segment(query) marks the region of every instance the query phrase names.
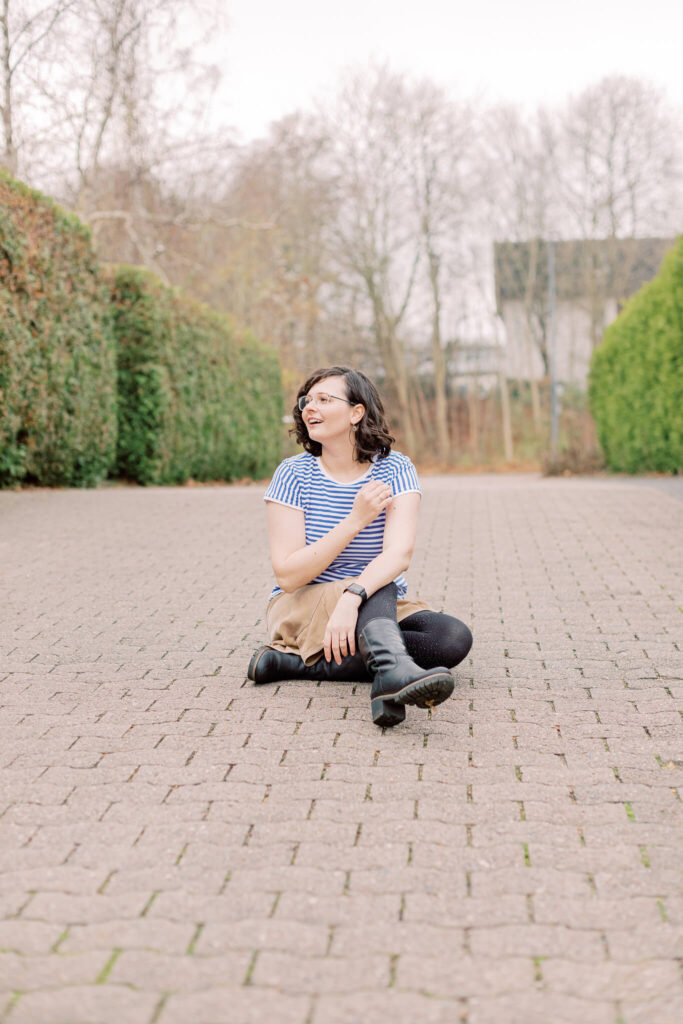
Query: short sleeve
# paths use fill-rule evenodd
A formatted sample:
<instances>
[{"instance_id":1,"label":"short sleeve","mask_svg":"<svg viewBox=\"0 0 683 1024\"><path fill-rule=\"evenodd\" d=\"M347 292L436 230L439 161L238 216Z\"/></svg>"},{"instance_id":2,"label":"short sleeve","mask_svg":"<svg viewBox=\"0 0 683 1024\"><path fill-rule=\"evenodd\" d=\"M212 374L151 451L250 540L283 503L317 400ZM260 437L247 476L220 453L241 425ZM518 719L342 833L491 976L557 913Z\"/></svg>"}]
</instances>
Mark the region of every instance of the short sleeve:
<instances>
[{"instance_id":1,"label":"short sleeve","mask_svg":"<svg viewBox=\"0 0 683 1024\"><path fill-rule=\"evenodd\" d=\"M264 500L303 510L303 504L300 484L288 460L284 460L278 467L264 495Z\"/></svg>"},{"instance_id":2,"label":"short sleeve","mask_svg":"<svg viewBox=\"0 0 683 1024\"><path fill-rule=\"evenodd\" d=\"M396 461L396 465L392 472L391 483L394 495L395 496L405 493L413 492L422 493L416 470L411 460L406 456L401 455Z\"/></svg>"}]
</instances>

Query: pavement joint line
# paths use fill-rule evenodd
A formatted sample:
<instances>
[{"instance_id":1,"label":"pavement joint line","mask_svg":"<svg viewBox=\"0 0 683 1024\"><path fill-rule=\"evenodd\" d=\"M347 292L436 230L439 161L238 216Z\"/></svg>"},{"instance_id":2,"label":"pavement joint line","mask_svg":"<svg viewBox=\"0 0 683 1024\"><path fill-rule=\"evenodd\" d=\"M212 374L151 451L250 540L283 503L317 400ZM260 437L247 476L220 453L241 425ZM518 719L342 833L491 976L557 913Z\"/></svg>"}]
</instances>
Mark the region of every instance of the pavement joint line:
<instances>
[{"instance_id":1,"label":"pavement joint line","mask_svg":"<svg viewBox=\"0 0 683 1024\"><path fill-rule=\"evenodd\" d=\"M157 1024L166 1005L172 993L170 990L162 992L159 1000L151 1016L149 1024Z\"/></svg>"},{"instance_id":2,"label":"pavement joint line","mask_svg":"<svg viewBox=\"0 0 683 1024\"><path fill-rule=\"evenodd\" d=\"M153 891L142 910L139 917L146 917L149 911L152 907L157 898L160 894L160 890Z\"/></svg>"},{"instance_id":3,"label":"pavement joint line","mask_svg":"<svg viewBox=\"0 0 683 1024\"><path fill-rule=\"evenodd\" d=\"M71 926L67 926L62 932L55 942L51 947L51 951L55 954L59 952L59 947L65 942L69 935L71 930Z\"/></svg>"},{"instance_id":4,"label":"pavement joint line","mask_svg":"<svg viewBox=\"0 0 683 1024\"><path fill-rule=\"evenodd\" d=\"M189 956L193 955L198 941L205 926L205 922L200 922L196 924L195 930L186 950L185 955Z\"/></svg>"},{"instance_id":5,"label":"pavement joint line","mask_svg":"<svg viewBox=\"0 0 683 1024\"><path fill-rule=\"evenodd\" d=\"M22 997L26 994L23 990L13 990L3 1012L3 1017L5 1018L12 1013L13 1010L19 1002Z\"/></svg>"},{"instance_id":6,"label":"pavement joint line","mask_svg":"<svg viewBox=\"0 0 683 1024\"><path fill-rule=\"evenodd\" d=\"M95 984L100 985L105 983L117 960L123 951L121 948L115 948L112 953L112 954L102 970L95 980Z\"/></svg>"},{"instance_id":7,"label":"pavement joint line","mask_svg":"<svg viewBox=\"0 0 683 1024\"><path fill-rule=\"evenodd\" d=\"M259 956L260 950L253 950L251 957L243 983L242 983L245 988L251 985L251 981L256 965Z\"/></svg>"}]
</instances>

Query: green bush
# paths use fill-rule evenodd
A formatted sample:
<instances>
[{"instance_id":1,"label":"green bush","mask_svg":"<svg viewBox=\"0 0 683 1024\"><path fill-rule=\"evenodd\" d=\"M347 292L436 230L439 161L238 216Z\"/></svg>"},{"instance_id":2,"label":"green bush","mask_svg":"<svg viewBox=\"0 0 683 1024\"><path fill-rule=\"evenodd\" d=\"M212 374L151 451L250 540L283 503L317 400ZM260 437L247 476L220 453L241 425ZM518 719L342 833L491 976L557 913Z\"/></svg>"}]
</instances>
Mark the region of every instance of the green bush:
<instances>
[{"instance_id":1,"label":"green bush","mask_svg":"<svg viewBox=\"0 0 683 1024\"><path fill-rule=\"evenodd\" d=\"M111 269L111 289L117 345L119 416L117 460L117 474L144 484L178 484L189 480L229 480L246 476L261 477L268 475L280 459L282 404L280 370L275 352L224 317L164 286L150 272L126 266Z\"/></svg>"},{"instance_id":2,"label":"green bush","mask_svg":"<svg viewBox=\"0 0 683 1024\"><path fill-rule=\"evenodd\" d=\"M0 486L11 486L26 480L48 485L92 486L105 477L114 459L116 442L115 349L107 293L100 275L86 226L51 201L0 171Z\"/></svg>"},{"instance_id":3,"label":"green bush","mask_svg":"<svg viewBox=\"0 0 683 1024\"><path fill-rule=\"evenodd\" d=\"M612 470L633 473L646 471L679 472L683 467L683 236L665 258L658 276L631 298L615 321L606 329L603 342L593 353L589 378L589 399L599 438L607 464Z\"/></svg>"}]
</instances>

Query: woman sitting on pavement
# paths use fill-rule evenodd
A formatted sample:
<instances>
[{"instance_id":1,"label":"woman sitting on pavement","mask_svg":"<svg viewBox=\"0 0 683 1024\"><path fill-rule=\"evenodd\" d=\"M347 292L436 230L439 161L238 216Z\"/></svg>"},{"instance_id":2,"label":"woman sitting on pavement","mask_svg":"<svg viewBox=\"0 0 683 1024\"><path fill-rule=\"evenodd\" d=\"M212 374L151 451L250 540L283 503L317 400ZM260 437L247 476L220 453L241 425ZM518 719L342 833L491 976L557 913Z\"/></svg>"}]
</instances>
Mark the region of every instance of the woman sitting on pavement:
<instances>
[{"instance_id":1,"label":"woman sitting on pavement","mask_svg":"<svg viewBox=\"0 0 683 1024\"><path fill-rule=\"evenodd\" d=\"M431 707L449 698L455 686L449 669L464 660L473 641L468 627L453 616L430 610L425 603L405 600L407 586L402 574L409 566L415 540L421 491L415 469L408 457L390 449L394 439L389 433L381 400L373 383L362 372L339 366L315 371L300 388L293 414L297 439L306 451L280 463L266 492L271 561L276 579L267 610L269 645L259 648L251 658L247 674L256 684L288 679L371 681L372 720L379 726L394 726L405 719L405 704Z\"/></svg>"}]
</instances>

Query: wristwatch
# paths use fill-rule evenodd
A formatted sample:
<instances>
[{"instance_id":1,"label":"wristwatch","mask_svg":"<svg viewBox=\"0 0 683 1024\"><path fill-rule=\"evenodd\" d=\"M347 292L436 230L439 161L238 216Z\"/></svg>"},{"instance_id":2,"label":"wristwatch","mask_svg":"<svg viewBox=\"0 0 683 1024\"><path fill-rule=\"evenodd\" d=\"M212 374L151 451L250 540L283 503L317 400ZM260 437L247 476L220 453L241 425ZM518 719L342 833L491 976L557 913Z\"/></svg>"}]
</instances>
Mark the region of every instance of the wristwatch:
<instances>
[{"instance_id":1,"label":"wristwatch","mask_svg":"<svg viewBox=\"0 0 683 1024\"><path fill-rule=\"evenodd\" d=\"M347 591L353 593L361 598L361 604L367 600L367 594L364 588L360 584L356 583L352 583L345 587L343 592L346 593Z\"/></svg>"}]
</instances>

